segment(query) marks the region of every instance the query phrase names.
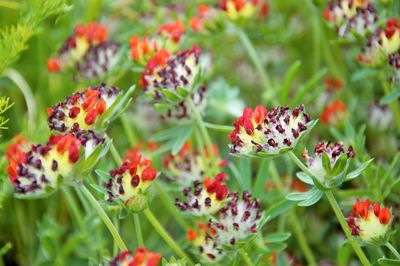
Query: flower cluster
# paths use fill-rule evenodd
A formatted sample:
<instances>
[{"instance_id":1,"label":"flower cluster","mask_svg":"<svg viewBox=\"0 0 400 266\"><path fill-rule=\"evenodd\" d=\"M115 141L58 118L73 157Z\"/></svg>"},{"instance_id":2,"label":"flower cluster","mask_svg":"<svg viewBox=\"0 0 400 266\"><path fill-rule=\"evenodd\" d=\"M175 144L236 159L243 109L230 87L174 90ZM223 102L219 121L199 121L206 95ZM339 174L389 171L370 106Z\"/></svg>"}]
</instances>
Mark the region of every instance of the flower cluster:
<instances>
[{"instance_id":1,"label":"flower cluster","mask_svg":"<svg viewBox=\"0 0 400 266\"><path fill-rule=\"evenodd\" d=\"M147 192L152 182L157 177L157 170L152 167L152 162L149 160L144 158L139 151L134 152L130 152L127 159L118 167L110 171L110 178L104 185L107 191L107 199L109 202L120 201L128 208L134 211L139 211L147 207L148 199Z\"/></svg>"},{"instance_id":2,"label":"flower cluster","mask_svg":"<svg viewBox=\"0 0 400 266\"><path fill-rule=\"evenodd\" d=\"M340 124L341 121L343 121L347 114L347 106L339 99L337 99L327 106L324 109L321 114L321 121L324 123L328 123L334 125Z\"/></svg>"},{"instance_id":3,"label":"flower cluster","mask_svg":"<svg viewBox=\"0 0 400 266\"><path fill-rule=\"evenodd\" d=\"M225 204L226 200L228 196L228 188L225 183L226 177L225 173L219 173L214 179L210 179L206 177L202 183L197 180L193 182L193 188L187 187L183 189L183 193L187 200L186 202L176 199L176 206L180 208L180 210L188 213L194 216L205 216L214 214L220 210Z\"/></svg>"},{"instance_id":4,"label":"flower cluster","mask_svg":"<svg viewBox=\"0 0 400 266\"><path fill-rule=\"evenodd\" d=\"M329 176L329 172L331 168L334 168L339 158L343 156L347 161L347 158L352 158L356 155L351 145L346 151L342 143L338 142L334 143L330 142L320 142L315 146L314 153L314 157L308 154L307 150L304 151L302 155L305 160L310 171L318 180L322 182L326 181L327 177ZM323 157L325 156L329 159L328 166L325 165ZM337 169L341 171L344 169Z\"/></svg>"},{"instance_id":5,"label":"flower cluster","mask_svg":"<svg viewBox=\"0 0 400 266\"><path fill-rule=\"evenodd\" d=\"M107 30L105 26L101 24L91 22L86 25L80 24L75 27L74 34L66 39L55 58L50 58L47 63L47 67L50 72L58 72L62 70L73 69L76 73L76 78L81 78L90 80L102 77L116 65L118 58L117 54L119 49L119 43L112 41L107 41Z\"/></svg>"},{"instance_id":6,"label":"flower cluster","mask_svg":"<svg viewBox=\"0 0 400 266\"><path fill-rule=\"evenodd\" d=\"M123 251L110 261L109 266L122 266L126 265L133 266L155 266L159 265L159 262L161 258L161 256L159 253L155 253L148 251L143 247L140 247L136 249L135 253L134 253L130 251Z\"/></svg>"},{"instance_id":7,"label":"flower cluster","mask_svg":"<svg viewBox=\"0 0 400 266\"><path fill-rule=\"evenodd\" d=\"M276 155L285 151L293 149L296 145L299 139L309 128L312 123L311 117L304 112L304 106L302 105L296 108L292 111L286 106L276 107L269 111L263 106L259 105L253 110L250 108L245 108L242 115L233 123L234 129L229 136L231 140L230 148L232 154L257 155Z\"/></svg>"},{"instance_id":8,"label":"flower cluster","mask_svg":"<svg viewBox=\"0 0 400 266\"><path fill-rule=\"evenodd\" d=\"M367 44L362 54L358 55L357 60L367 65L376 66L380 66L389 61L390 64L397 69L396 58L397 58L396 54L399 52L400 46L400 21L396 18L387 21L385 27L377 29L374 34L369 37Z\"/></svg>"},{"instance_id":9,"label":"flower cluster","mask_svg":"<svg viewBox=\"0 0 400 266\"><path fill-rule=\"evenodd\" d=\"M269 11L269 6L267 2L263 0L221 0L219 6L226 14L229 19L234 21L243 19L247 19L253 16L259 11L259 17L264 18L268 15Z\"/></svg>"},{"instance_id":10,"label":"flower cluster","mask_svg":"<svg viewBox=\"0 0 400 266\"><path fill-rule=\"evenodd\" d=\"M238 242L243 241L250 237L259 231L261 226L262 218L259 199L253 200L252 201L250 192L243 192L242 196L240 199L237 193L232 194L228 203L220 210L216 219L211 218L211 223L216 229L218 237L223 244L228 244L233 245Z\"/></svg>"},{"instance_id":11,"label":"flower cluster","mask_svg":"<svg viewBox=\"0 0 400 266\"><path fill-rule=\"evenodd\" d=\"M77 165L80 160L81 150L84 150L84 155L85 159L89 157L96 148L98 146L104 143L105 139L97 135L91 131L81 131L76 134L54 135L50 135L48 142L44 145L32 145L30 150L27 149L28 143L26 139L20 139L8 147L7 156L9 163L7 170L11 182L14 186L17 192L21 194L40 195L52 192L62 184L64 178L72 178L75 170L79 171Z\"/></svg>"},{"instance_id":12,"label":"flower cluster","mask_svg":"<svg viewBox=\"0 0 400 266\"><path fill-rule=\"evenodd\" d=\"M199 5L197 8L197 15L192 17L190 21L190 27L192 31L197 32L204 32L213 31L217 29L219 27L223 27L222 22L220 22L220 18L219 14L215 8L205 5Z\"/></svg>"},{"instance_id":13,"label":"flower cluster","mask_svg":"<svg viewBox=\"0 0 400 266\"><path fill-rule=\"evenodd\" d=\"M165 157L163 161L163 165L165 169L166 177L168 181L172 182L179 187L185 187L191 184L196 180L202 181L205 177L206 170L211 167L211 160L208 149L204 148L205 159L198 150L193 148L187 141L181 149L178 154L174 155L170 154ZM226 160L222 160L219 156L218 147L213 144L211 153L212 152L218 161L218 165L221 167L225 167L227 162Z\"/></svg>"},{"instance_id":14,"label":"flower cluster","mask_svg":"<svg viewBox=\"0 0 400 266\"><path fill-rule=\"evenodd\" d=\"M388 231L389 225L391 221L391 211L387 208L381 208L380 203L371 204L369 198L364 201L359 201L359 199L356 199L356 203L352 206L353 212L349 216L347 221L352 233L352 235L357 236L363 241L371 243L375 241L379 241L383 239Z\"/></svg>"},{"instance_id":15,"label":"flower cluster","mask_svg":"<svg viewBox=\"0 0 400 266\"><path fill-rule=\"evenodd\" d=\"M100 84L99 86L89 88L83 92L78 92L66 98L66 100L49 109L48 112L48 123L50 128L61 132L70 131L74 131L80 129L85 130L93 127L96 120L106 112L114 103L119 93L118 89L114 87L106 88L104 84Z\"/></svg>"},{"instance_id":16,"label":"flower cluster","mask_svg":"<svg viewBox=\"0 0 400 266\"><path fill-rule=\"evenodd\" d=\"M191 242L198 250L200 254L206 261L213 262L217 262L222 259L226 255L222 248L219 241L216 228L209 224L203 223L198 223L198 231L191 228L188 229L187 240Z\"/></svg>"},{"instance_id":17,"label":"flower cluster","mask_svg":"<svg viewBox=\"0 0 400 266\"><path fill-rule=\"evenodd\" d=\"M129 42L131 48L130 55L132 60L141 64L145 64L154 54L162 50L170 52L175 52L177 49L183 35L185 31L185 27L182 21L178 20L173 22L161 25L158 30L156 35L149 37L145 36L141 38L137 35L133 35Z\"/></svg>"},{"instance_id":18,"label":"flower cluster","mask_svg":"<svg viewBox=\"0 0 400 266\"><path fill-rule=\"evenodd\" d=\"M330 22L335 26L339 36L342 37L349 33L354 33L358 35L364 36L369 33L375 30L378 19L375 8L373 6L371 0L336 0L329 3L323 14L325 19Z\"/></svg>"},{"instance_id":19,"label":"flower cluster","mask_svg":"<svg viewBox=\"0 0 400 266\"><path fill-rule=\"evenodd\" d=\"M166 104L166 108L163 109L164 117L180 119L185 118L190 118L192 115L185 100L188 96L199 110L204 108L206 87L204 85L198 84L199 76L201 72L199 64L200 56L200 50L198 46L195 46L190 49L183 51L178 51L175 55L171 55L164 49L158 52L148 61L145 69L141 77L141 83L146 93L152 97L156 102Z\"/></svg>"}]
</instances>

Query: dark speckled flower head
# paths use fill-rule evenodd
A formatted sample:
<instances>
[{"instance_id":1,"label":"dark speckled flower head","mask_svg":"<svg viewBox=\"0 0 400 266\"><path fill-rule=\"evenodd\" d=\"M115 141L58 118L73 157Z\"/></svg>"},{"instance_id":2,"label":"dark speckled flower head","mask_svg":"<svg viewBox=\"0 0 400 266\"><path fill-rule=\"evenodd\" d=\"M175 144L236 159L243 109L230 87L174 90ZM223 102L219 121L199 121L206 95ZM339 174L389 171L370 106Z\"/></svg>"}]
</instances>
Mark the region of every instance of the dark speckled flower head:
<instances>
[{"instance_id":1,"label":"dark speckled flower head","mask_svg":"<svg viewBox=\"0 0 400 266\"><path fill-rule=\"evenodd\" d=\"M253 110L250 108L245 108L242 115L233 123L234 129L229 135L231 140L230 149L232 154L252 155L261 156L266 156L277 155L281 153L294 148L303 134L309 130L315 123L308 114L305 113L303 105L291 110L286 106L282 106L274 108L268 111L264 106L259 105Z\"/></svg>"}]
</instances>

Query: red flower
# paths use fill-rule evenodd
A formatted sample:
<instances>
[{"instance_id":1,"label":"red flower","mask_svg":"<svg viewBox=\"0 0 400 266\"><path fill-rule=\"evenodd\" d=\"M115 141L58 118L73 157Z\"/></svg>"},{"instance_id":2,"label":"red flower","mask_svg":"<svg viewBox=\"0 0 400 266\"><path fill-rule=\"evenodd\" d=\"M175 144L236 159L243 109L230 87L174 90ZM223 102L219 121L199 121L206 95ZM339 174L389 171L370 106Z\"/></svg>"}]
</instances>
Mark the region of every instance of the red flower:
<instances>
[{"instance_id":1,"label":"red flower","mask_svg":"<svg viewBox=\"0 0 400 266\"><path fill-rule=\"evenodd\" d=\"M147 251L144 247L140 247L136 249L135 253L134 253L130 251L123 251L112 260L110 261L109 265L112 266L120 266L124 265L135 266L155 266L159 265L159 262L161 258L161 256L159 253L155 253Z\"/></svg>"},{"instance_id":2,"label":"red flower","mask_svg":"<svg viewBox=\"0 0 400 266\"><path fill-rule=\"evenodd\" d=\"M322 111L321 116L321 121L325 123L336 124L340 122L343 118L346 113L347 109L347 106L339 99L337 99L329 105Z\"/></svg>"},{"instance_id":3,"label":"red flower","mask_svg":"<svg viewBox=\"0 0 400 266\"><path fill-rule=\"evenodd\" d=\"M185 27L183 22L179 20L174 21L176 22L164 24L159 27L158 32L161 35L166 35L170 38L176 43L178 43L180 40L185 31Z\"/></svg>"},{"instance_id":4,"label":"red flower","mask_svg":"<svg viewBox=\"0 0 400 266\"><path fill-rule=\"evenodd\" d=\"M361 240L368 242L379 240L381 238L385 235L388 229L388 226L391 220L391 214L389 208L381 208L381 204L377 203L371 204L369 199L362 201L356 198L356 203L352 207L353 212L349 216L347 221L353 235L360 237Z\"/></svg>"}]
</instances>

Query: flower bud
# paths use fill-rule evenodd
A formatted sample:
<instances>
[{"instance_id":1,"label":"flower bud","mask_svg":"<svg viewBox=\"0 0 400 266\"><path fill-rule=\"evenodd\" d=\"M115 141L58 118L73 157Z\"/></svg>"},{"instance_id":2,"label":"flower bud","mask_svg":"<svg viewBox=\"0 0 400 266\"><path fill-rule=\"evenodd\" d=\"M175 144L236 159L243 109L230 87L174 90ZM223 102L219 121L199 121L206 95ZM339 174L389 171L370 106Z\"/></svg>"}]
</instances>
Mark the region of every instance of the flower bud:
<instances>
[{"instance_id":1,"label":"flower bud","mask_svg":"<svg viewBox=\"0 0 400 266\"><path fill-rule=\"evenodd\" d=\"M245 108L242 115L233 123L234 129L229 135L231 140L230 151L232 154L236 154L262 156L269 156L278 155L296 147L297 143L304 133L311 129L315 125L315 121L312 121L310 116L304 112L304 106L302 105L296 108L292 111L286 106L276 107L269 111L263 106L259 105L253 110L250 108Z\"/></svg>"},{"instance_id":2,"label":"flower bud","mask_svg":"<svg viewBox=\"0 0 400 266\"><path fill-rule=\"evenodd\" d=\"M320 142L315 146L314 153L314 157L308 154L307 150L304 151L302 155L306 162L308 168L315 178L320 182L329 186L334 184L337 185L344 181L344 173L347 169L347 160L355 156L355 153L351 145L346 151L342 143L338 142L334 143L328 142ZM339 183L335 184L337 180Z\"/></svg>"}]
</instances>

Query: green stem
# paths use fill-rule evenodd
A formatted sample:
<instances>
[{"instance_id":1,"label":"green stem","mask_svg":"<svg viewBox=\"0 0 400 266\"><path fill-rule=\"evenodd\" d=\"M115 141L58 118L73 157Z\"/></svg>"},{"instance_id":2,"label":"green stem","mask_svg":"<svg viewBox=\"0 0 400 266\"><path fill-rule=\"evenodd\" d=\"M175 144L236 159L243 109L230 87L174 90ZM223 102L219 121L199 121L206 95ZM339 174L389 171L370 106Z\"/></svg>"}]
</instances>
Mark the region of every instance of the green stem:
<instances>
[{"instance_id":1,"label":"green stem","mask_svg":"<svg viewBox=\"0 0 400 266\"><path fill-rule=\"evenodd\" d=\"M205 127L210 128L208 129L213 129L217 131L227 132L231 132L233 129L233 127L231 126L221 125L215 124L204 122Z\"/></svg>"},{"instance_id":2,"label":"green stem","mask_svg":"<svg viewBox=\"0 0 400 266\"><path fill-rule=\"evenodd\" d=\"M303 231L298 222L299 221L297 216L293 209L292 211L289 212L289 217L288 217L294 231L294 233L302 251L307 261L307 264L311 266L315 266L317 265L316 260L314 256L312 251L309 246L306 238Z\"/></svg>"},{"instance_id":3,"label":"green stem","mask_svg":"<svg viewBox=\"0 0 400 266\"><path fill-rule=\"evenodd\" d=\"M140 219L138 214L136 213L133 214L135 229L138 245L140 247L144 247L144 243L141 228Z\"/></svg>"},{"instance_id":4,"label":"green stem","mask_svg":"<svg viewBox=\"0 0 400 266\"><path fill-rule=\"evenodd\" d=\"M71 212L72 218L75 222L81 231L85 236L88 236L85 224L83 222L83 218L80 212L76 202L74 198L71 194L71 190L67 190L65 187L62 191L67 202L68 208L69 208Z\"/></svg>"},{"instance_id":5,"label":"green stem","mask_svg":"<svg viewBox=\"0 0 400 266\"><path fill-rule=\"evenodd\" d=\"M296 214L294 210L293 210L289 212L288 219L292 227L297 240L308 264L309 265L315 266L317 265L316 260L312 251L307 242L307 240L301 227L299 223L299 219ZM270 171L272 179L273 179L279 190L283 191L285 189L283 184L278 174L278 172L275 165L273 161L271 161L270 167Z\"/></svg>"},{"instance_id":6,"label":"green stem","mask_svg":"<svg viewBox=\"0 0 400 266\"><path fill-rule=\"evenodd\" d=\"M79 187L80 189L87 198L88 200L91 204L93 208L95 208L99 215L102 220L110 232L113 237L114 240L117 244L121 251L123 251L128 250L126 246L118 232L110 219L98 202L96 199L86 187L81 183L80 182Z\"/></svg>"},{"instance_id":7,"label":"green stem","mask_svg":"<svg viewBox=\"0 0 400 266\"><path fill-rule=\"evenodd\" d=\"M214 174L216 174L219 172L219 168L217 164L217 161L214 154L212 147L212 143L209 135L206 128L203 120L201 116L193 102L190 98L188 98L188 102L189 106L195 117L197 125L198 125L200 133L203 139L208 150L208 155L212 165L212 169L214 170ZM202 148L201 146L200 149Z\"/></svg>"},{"instance_id":8,"label":"green stem","mask_svg":"<svg viewBox=\"0 0 400 266\"><path fill-rule=\"evenodd\" d=\"M332 192L329 190L330 191L325 191L325 195L326 195L332 207L347 238L361 262L364 266L369 266L371 265L369 261L361 248L353 238L343 214ZM300 160L292 151L289 151L288 154L289 156L298 167L305 173L309 176L313 176L313 175L310 171Z\"/></svg>"},{"instance_id":9,"label":"green stem","mask_svg":"<svg viewBox=\"0 0 400 266\"><path fill-rule=\"evenodd\" d=\"M125 133L130 146L134 146L137 139L137 138L134 131L133 130L126 115L126 113L122 113L120 116L120 121L121 123Z\"/></svg>"},{"instance_id":10,"label":"green stem","mask_svg":"<svg viewBox=\"0 0 400 266\"><path fill-rule=\"evenodd\" d=\"M353 249L359 258L361 263L365 266L369 266L371 265L368 259L361 248L357 243L352 236L344 216L332 192L333 191L327 190L329 191L325 191L325 195L326 195L333 209L342 228L345 234Z\"/></svg>"},{"instance_id":11,"label":"green stem","mask_svg":"<svg viewBox=\"0 0 400 266\"><path fill-rule=\"evenodd\" d=\"M388 249L396 256L396 258L400 260L400 255L398 251L392 246L390 242L388 242L385 244Z\"/></svg>"},{"instance_id":12,"label":"green stem","mask_svg":"<svg viewBox=\"0 0 400 266\"><path fill-rule=\"evenodd\" d=\"M143 211L143 213L154 228L158 233L175 253L181 257L186 259L188 261L189 265L194 265L192 261L190 259L186 254L172 238L159 222L155 216L153 214L149 208L148 208Z\"/></svg>"},{"instance_id":13,"label":"green stem","mask_svg":"<svg viewBox=\"0 0 400 266\"><path fill-rule=\"evenodd\" d=\"M144 242L143 243L142 231L140 223L140 219L137 213L133 213L134 222L135 226L135 230L138 244L139 246L143 246ZM120 164L122 163L122 159L117 150L114 144L115 143L111 143L110 150L115 162L119 165Z\"/></svg>"},{"instance_id":14,"label":"green stem","mask_svg":"<svg viewBox=\"0 0 400 266\"><path fill-rule=\"evenodd\" d=\"M311 172L301 161L292 151L289 151L288 154L289 156L296 165L307 175L311 177L315 176L311 173Z\"/></svg>"},{"instance_id":15,"label":"green stem","mask_svg":"<svg viewBox=\"0 0 400 266\"><path fill-rule=\"evenodd\" d=\"M189 226L178 210L174 205L174 203L170 196L165 191L160 185L158 182L154 182L155 187L157 191L157 195L159 196L161 201L164 205L169 211L176 221L181 227L185 232Z\"/></svg>"},{"instance_id":16,"label":"green stem","mask_svg":"<svg viewBox=\"0 0 400 266\"><path fill-rule=\"evenodd\" d=\"M239 253L241 256L243 260L247 266L254 266L254 264L253 264L245 250L243 248L239 248Z\"/></svg>"},{"instance_id":17,"label":"green stem","mask_svg":"<svg viewBox=\"0 0 400 266\"><path fill-rule=\"evenodd\" d=\"M255 66L259 76L260 76L262 84L267 93L267 100L271 100L274 94L273 91L272 85L269 77L267 73L264 69L262 62L260 61L260 57L254 47L252 43L245 32L241 29L236 27L235 31L237 34L244 47L247 52L249 57Z\"/></svg>"}]
</instances>

